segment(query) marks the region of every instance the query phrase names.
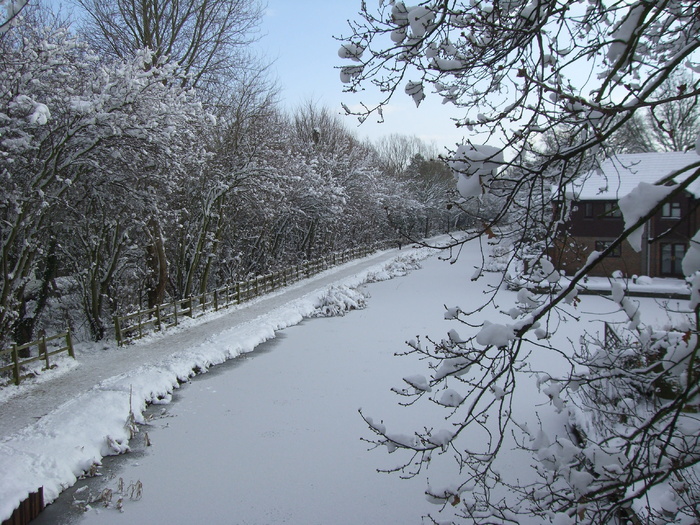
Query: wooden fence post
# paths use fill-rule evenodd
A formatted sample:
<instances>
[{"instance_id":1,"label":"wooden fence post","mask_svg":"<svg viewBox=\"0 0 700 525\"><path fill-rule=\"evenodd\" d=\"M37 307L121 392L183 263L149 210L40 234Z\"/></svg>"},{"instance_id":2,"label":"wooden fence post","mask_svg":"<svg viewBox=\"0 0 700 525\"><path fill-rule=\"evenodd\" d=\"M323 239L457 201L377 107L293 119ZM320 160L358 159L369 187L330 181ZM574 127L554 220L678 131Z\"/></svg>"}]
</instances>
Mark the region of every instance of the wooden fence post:
<instances>
[{"instance_id":1,"label":"wooden fence post","mask_svg":"<svg viewBox=\"0 0 700 525\"><path fill-rule=\"evenodd\" d=\"M75 359L75 355L72 340L71 333L69 329L66 333L66 345L68 349L69 356Z\"/></svg>"},{"instance_id":2,"label":"wooden fence post","mask_svg":"<svg viewBox=\"0 0 700 525\"><path fill-rule=\"evenodd\" d=\"M13 372L14 381L16 385L20 385L20 379L19 358L16 344L13 344L12 347Z\"/></svg>"},{"instance_id":3,"label":"wooden fence post","mask_svg":"<svg viewBox=\"0 0 700 525\"><path fill-rule=\"evenodd\" d=\"M173 303L174 310L173 308L174 324L176 326L178 326L178 305L179 301L177 300L176 299Z\"/></svg>"},{"instance_id":4,"label":"wooden fence post","mask_svg":"<svg viewBox=\"0 0 700 525\"><path fill-rule=\"evenodd\" d=\"M156 305L156 319L158 327L158 331L162 331L162 323L160 305Z\"/></svg>"},{"instance_id":5,"label":"wooden fence post","mask_svg":"<svg viewBox=\"0 0 700 525\"><path fill-rule=\"evenodd\" d=\"M38 353L40 357L44 353L44 358L46 365L46 370L50 369L49 354L46 344L46 337L45 330L42 328L39 332L40 339L38 345Z\"/></svg>"},{"instance_id":6,"label":"wooden fence post","mask_svg":"<svg viewBox=\"0 0 700 525\"><path fill-rule=\"evenodd\" d=\"M115 337L117 341L118 346L122 346L123 345L123 341L120 322L118 314L114 316L115 333Z\"/></svg>"},{"instance_id":7,"label":"wooden fence post","mask_svg":"<svg viewBox=\"0 0 700 525\"><path fill-rule=\"evenodd\" d=\"M237 282L236 285L236 303L239 304L241 303L241 299L240 282Z\"/></svg>"},{"instance_id":8,"label":"wooden fence post","mask_svg":"<svg viewBox=\"0 0 700 525\"><path fill-rule=\"evenodd\" d=\"M214 310L217 311L218 311L218 291L216 288L213 293Z\"/></svg>"}]
</instances>

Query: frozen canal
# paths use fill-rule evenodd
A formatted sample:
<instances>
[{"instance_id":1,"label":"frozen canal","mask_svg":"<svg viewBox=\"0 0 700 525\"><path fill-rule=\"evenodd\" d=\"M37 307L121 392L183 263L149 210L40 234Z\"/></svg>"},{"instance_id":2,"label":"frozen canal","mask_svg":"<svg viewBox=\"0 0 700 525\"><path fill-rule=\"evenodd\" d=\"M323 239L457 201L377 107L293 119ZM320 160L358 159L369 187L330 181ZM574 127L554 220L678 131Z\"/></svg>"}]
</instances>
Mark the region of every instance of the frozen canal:
<instances>
[{"instance_id":1,"label":"frozen canal","mask_svg":"<svg viewBox=\"0 0 700 525\"><path fill-rule=\"evenodd\" d=\"M364 288L370 295L367 308L339 317L309 320L289 328L251 354L219 366L178 390L173 403L156 407L154 419L140 430L152 443L145 453L121 456L115 471L89 486L94 494L106 487L116 492L119 478L128 486L139 481L143 488L140 501L125 500L123 510L93 508L77 521L81 524L124 524L128 523L351 524L421 523L421 516L438 509L424 499L425 480L401 480L398 476L376 473L376 467L392 467L399 457L387 456L385 449L370 452L360 437L372 437L357 409L394 425L409 425L407 410L396 406L397 397L389 391L392 386L402 386L401 378L424 368L414 357L394 357L394 353L406 350L404 341L416 335L442 336L449 327L443 316L444 304L456 304L464 297L473 269L467 256L454 266L433 258L422 262L424 268L393 280L370 284ZM76 521L54 510L47 509L42 522Z\"/></svg>"}]
</instances>

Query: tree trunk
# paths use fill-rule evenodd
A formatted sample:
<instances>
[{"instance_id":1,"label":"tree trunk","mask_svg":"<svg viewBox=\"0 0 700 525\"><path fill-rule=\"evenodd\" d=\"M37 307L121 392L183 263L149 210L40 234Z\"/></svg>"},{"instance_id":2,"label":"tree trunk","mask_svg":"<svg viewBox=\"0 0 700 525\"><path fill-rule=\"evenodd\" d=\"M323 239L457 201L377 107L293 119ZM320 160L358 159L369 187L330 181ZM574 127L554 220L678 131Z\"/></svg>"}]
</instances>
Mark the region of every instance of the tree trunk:
<instances>
[{"instance_id":1,"label":"tree trunk","mask_svg":"<svg viewBox=\"0 0 700 525\"><path fill-rule=\"evenodd\" d=\"M148 223L149 236L151 240L150 244L146 248L146 259L149 275L149 280L147 290L147 295L148 307L151 308L163 303L168 279L168 272L164 241L159 223L155 218L151 218Z\"/></svg>"},{"instance_id":2,"label":"tree trunk","mask_svg":"<svg viewBox=\"0 0 700 525\"><path fill-rule=\"evenodd\" d=\"M16 344L21 345L32 341L38 318L40 317L48 301L50 294L51 283L57 275L58 271L58 259L56 255L56 241L54 240L50 243L45 261L45 266L44 270L41 274L41 285L36 295L23 298L19 310L19 318L15 323L13 329L13 337ZM27 313L26 308L28 300L35 300L34 311ZM20 357L29 357L29 349L20 350Z\"/></svg>"}]
</instances>

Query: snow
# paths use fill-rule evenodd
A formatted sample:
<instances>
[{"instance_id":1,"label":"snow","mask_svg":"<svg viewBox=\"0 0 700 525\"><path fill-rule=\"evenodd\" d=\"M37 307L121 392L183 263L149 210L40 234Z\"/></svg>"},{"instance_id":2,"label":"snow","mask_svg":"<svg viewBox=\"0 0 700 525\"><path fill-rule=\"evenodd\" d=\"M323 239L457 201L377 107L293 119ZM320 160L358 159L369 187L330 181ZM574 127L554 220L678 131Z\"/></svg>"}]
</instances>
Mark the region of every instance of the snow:
<instances>
[{"instance_id":1,"label":"snow","mask_svg":"<svg viewBox=\"0 0 700 525\"><path fill-rule=\"evenodd\" d=\"M463 144L459 146L449 164L457 179L457 188L461 196L466 199L481 195L488 180L504 162L503 150L492 146L484 145Z\"/></svg>"},{"instance_id":2,"label":"snow","mask_svg":"<svg viewBox=\"0 0 700 525\"><path fill-rule=\"evenodd\" d=\"M338 55L340 58L349 59L356 61L360 61L360 59L365 49L355 44L349 43L345 43L341 45L338 51Z\"/></svg>"},{"instance_id":3,"label":"snow","mask_svg":"<svg viewBox=\"0 0 700 525\"><path fill-rule=\"evenodd\" d=\"M44 125L47 123L51 116L49 109L45 104L41 103L36 103L32 113L27 118L31 124Z\"/></svg>"},{"instance_id":4,"label":"snow","mask_svg":"<svg viewBox=\"0 0 700 525\"><path fill-rule=\"evenodd\" d=\"M619 207L624 219L626 230L630 228L662 201L677 187L675 186L660 186L641 182L630 193L619 199ZM629 234L627 240L635 251L640 252L642 247L642 236L644 229L640 226Z\"/></svg>"},{"instance_id":5,"label":"snow","mask_svg":"<svg viewBox=\"0 0 700 525\"><path fill-rule=\"evenodd\" d=\"M515 337L513 327L504 325L491 323L487 321L477 335L476 340L479 345L502 347L510 343Z\"/></svg>"},{"instance_id":6,"label":"snow","mask_svg":"<svg viewBox=\"0 0 700 525\"><path fill-rule=\"evenodd\" d=\"M431 389L427 380L425 376L421 375L411 375L413 376L404 377L403 380L411 386L417 390L429 392Z\"/></svg>"},{"instance_id":7,"label":"snow","mask_svg":"<svg viewBox=\"0 0 700 525\"><path fill-rule=\"evenodd\" d=\"M640 20L645 11L645 7L642 3L631 7L627 15L619 24L613 32L611 36L613 41L610 45L607 55L608 60L612 65L621 57L629 45Z\"/></svg>"},{"instance_id":8,"label":"snow","mask_svg":"<svg viewBox=\"0 0 700 525\"><path fill-rule=\"evenodd\" d=\"M685 255L682 261L682 267L683 273L686 277L690 277L700 270L700 231L694 235L689 244L688 250Z\"/></svg>"},{"instance_id":9,"label":"snow","mask_svg":"<svg viewBox=\"0 0 700 525\"><path fill-rule=\"evenodd\" d=\"M417 108L425 97L423 86L422 82L417 82L409 81L406 85L405 90L406 94L407 94L413 98Z\"/></svg>"},{"instance_id":10,"label":"snow","mask_svg":"<svg viewBox=\"0 0 700 525\"><path fill-rule=\"evenodd\" d=\"M463 401L464 397L453 389L449 388L441 392L440 398L438 402L442 405L452 407L457 407Z\"/></svg>"},{"instance_id":11,"label":"snow","mask_svg":"<svg viewBox=\"0 0 700 525\"><path fill-rule=\"evenodd\" d=\"M94 463L100 463L103 456L127 451L130 437L127 421L131 416L138 423L144 423L143 414L147 402L163 401L197 370L204 371L211 366L252 351L260 344L275 337L277 331L296 324L320 310L325 298L338 290L329 284L355 286L382 273L389 259L396 257L396 253L384 253L325 272L318 276L237 308L210 315L193 327L194 321L170 332L164 337L154 336L130 347L82 352L78 349L78 362L59 374L45 374L40 382L28 381L19 386L3 389L4 400L0 417L3 435L0 444L0 519L6 519L27 494L43 486L46 501L52 502L63 489L74 484L77 478Z\"/></svg>"},{"instance_id":12,"label":"snow","mask_svg":"<svg viewBox=\"0 0 700 525\"><path fill-rule=\"evenodd\" d=\"M608 158L600 164L599 168L591 171L566 188L566 197L578 200L617 200L627 195L641 182L653 184L661 180L669 174L683 169L698 161L698 156L693 152L654 152L650 153L618 154ZM700 181L694 181L686 189L696 198L700 197ZM674 178L675 183L681 183L694 173L694 169L681 174Z\"/></svg>"},{"instance_id":13,"label":"snow","mask_svg":"<svg viewBox=\"0 0 700 525\"><path fill-rule=\"evenodd\" d=\"M414 38L422 38L426 33L435 20L435 14L428 6L417 6L409 10L408 15L408 21Z\"/></svg>"},{"instance_id":14,"label":"snow","mask_svg":"<svg viewBox=\"0 0 700 525\"><path fill-rule=\"evenodd\" d=\"M622 285L626 292L632 292L638 294L658 294L689 295L689 290L688 285L683 279L656 277L652 278L648 276L637 276L635 275L628 278L622 277L588 277L583 281L578 283L577 288L591 292L609 292L614 284L618 283ZM565 277L560 281L563 287L568 286L570 280Z\"/></svg>"},{"instance_id":15,"label":"snow","mask_svg":"<svg viewBox=\"0 0 700 525\"><path fill-rule=\"evenodd\" d=\"M498 281L498 274L488 273L477 283L468 279L480 251L467 249L453 266L435 258L425 259L423 268L400 278L365 285L359 288L367 306L344 315L297 323L328 306L330 298L336 298L350 310L360 303L357 287L364 282L399 275L416 266L403 260L389 264L396 256L415 252L404 250L381 254L328 272L251 303L123 349L111 347L80 352L77 368L41 376L42 382L27 382L4 401L0 415L0 518L5 519L19 500L42 484L50 500L95 463L105 463L104 477L81 481L78 493L69 497L80 501L109 489L113 495L109 509L95 503L90 511L79 516L81 524L135 523L419 523L423 515L437 510L423 495L428 485L423 477L408 480L375 472L375 468L391 470L401 461L392 444L370 454L360 438L371 439L371 431L356 411L362 406L367 422L399 443L413 442L417 425L435 428L430 439L437 446L445 446L452 435L435 403L454 408L464 398L457 383L434 394L425 406L400 407L389 386L408 383L426 391L425 363L416 356L395 357L409 348L403 342L422 333L437 337L453 328L455 321L445 317L445 304L459 304L468 309L483 299L480 290ZM518 380L522 389L512 403L521 428L540 429L530 448L560 464L574 446L557 434L560 424L551 415L562 408L559 384L522 373ZM583 329L602 331L601 312L615 312L615 303L603 297L584 296L578 309L570 307L581 319L552 334L553 344L564 351ZM512 328L499 322L497 307L473 315L473 323L483 323L488 345L512 338ZM503 448L510 451L497 464L504 475L526 480L532 462L509 442ZM436 493L456 494L455 473L434 461L428 481ZM667 317L653 299L639 299L648 324ZM530 364L533 370L557 370L551 354L536 352ZM36 523L57 523L70 512L62 511L58 501L44 512ZM444 359L433 377L468 366L466 358ZM602 451L590 450L596 465L615 462ZM517 293L504 292L500 302L506 309L517 302ZM112 471L103 456L129 450L133 451L118 458ZM583 491L586 480L573 474L570 484ZM611 321L628 321L624 311L610 314ZM193 367L211 372L192 379ZM484 436L477 433L467 441L476 445ZM138 447L147 434L152 445ZM503 389L495 386L493 396L504 396ZM119 495L123 512L116 510ZM128 496L141 491L140 499Z\"/></svg>"}]
</instances>

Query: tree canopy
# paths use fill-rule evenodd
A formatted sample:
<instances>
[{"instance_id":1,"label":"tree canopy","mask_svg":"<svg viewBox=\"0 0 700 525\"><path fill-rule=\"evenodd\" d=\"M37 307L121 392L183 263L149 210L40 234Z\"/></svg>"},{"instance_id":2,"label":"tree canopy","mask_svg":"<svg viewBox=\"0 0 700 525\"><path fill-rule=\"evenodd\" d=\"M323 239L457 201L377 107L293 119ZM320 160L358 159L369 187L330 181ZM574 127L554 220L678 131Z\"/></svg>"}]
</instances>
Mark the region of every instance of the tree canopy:
<instances>
[{"instance_id":1,"label":"tree canopy","mask_svg":"<svg viewBox=\"0 0 700 525\"><path fill-rule=\"evenodd\" d=\"M434 232L445 228L447 220L429 220L445 210L446 188L437 191L429 184L419 189L386 170L386 159L374 145L359 140L332 111L307 102L290 115L280 107L274 83L262 63L248 60L262 6L256 1L219 2L173 1L131 3L116 1L82 4L88 9L78 21L60 20L39 3L13 13L12 25L0 35L0 260L0 345L28 343L41 328L49 332L72 327L76 340L111 338L113 314L192 295L354 246L391 241L398 236L389 216L411 227ZM419 198L422 193L433 195L430 200Z\"/></svg>"}]
</instances>

